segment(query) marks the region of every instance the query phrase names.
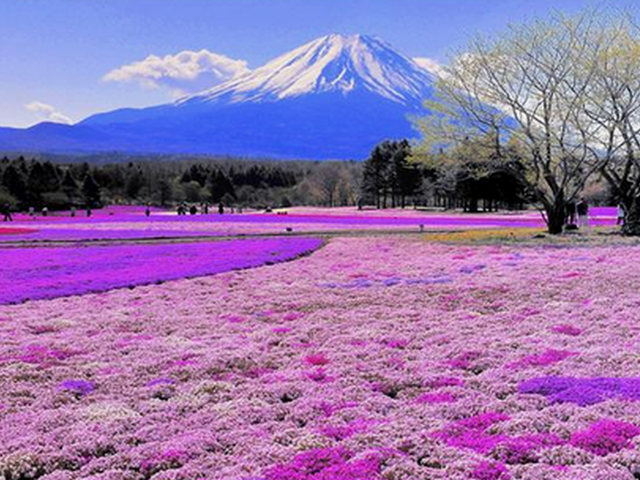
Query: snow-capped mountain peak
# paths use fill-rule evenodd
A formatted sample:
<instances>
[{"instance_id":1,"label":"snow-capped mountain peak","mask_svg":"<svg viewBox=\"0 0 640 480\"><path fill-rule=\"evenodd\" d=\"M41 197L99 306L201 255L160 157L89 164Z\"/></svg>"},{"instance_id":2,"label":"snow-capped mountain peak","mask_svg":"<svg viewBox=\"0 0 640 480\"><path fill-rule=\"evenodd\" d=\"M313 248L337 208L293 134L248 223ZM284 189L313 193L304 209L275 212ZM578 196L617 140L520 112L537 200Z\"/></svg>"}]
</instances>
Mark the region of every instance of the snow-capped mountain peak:
<instances>
[{"instance_id":1,"label":"snow-capped mountain peak","mask_svg":"<svg viewBox=\"0 0 640 480\"><path fill-rule=\"evenodd\" d=\"M195 95L171 103L143 108L125 108L93 115L72 126L0 131L0 148L9 151L110 151L211 154L284 158L332 159L364 159L375 144L386 138L412 138L416 134L407 114L423 114L425 100L433 97L434 76L415 62L376 37L334 34L319 38L289 52L253 71Z\"/></svg>"},{"instance_id":2,"label":"snow-capped mountain peak","mask_svg":"<svg viewBox=\"0 0 640 480\"><path fill-rule=\"evenodd\" d=\"M310 94L338 92L346 96L357 91L368 91L400 104L415 104L420 102L431 88L433 77L409 58L398 52L385 42L377 38L363 35L350 35L332 34L317 39L280 56L263 66L240 78L235 79L195 95L181 99L177 103L181 105L199 103L219 103L270 102Z\"/></svg>"}]
</instances>

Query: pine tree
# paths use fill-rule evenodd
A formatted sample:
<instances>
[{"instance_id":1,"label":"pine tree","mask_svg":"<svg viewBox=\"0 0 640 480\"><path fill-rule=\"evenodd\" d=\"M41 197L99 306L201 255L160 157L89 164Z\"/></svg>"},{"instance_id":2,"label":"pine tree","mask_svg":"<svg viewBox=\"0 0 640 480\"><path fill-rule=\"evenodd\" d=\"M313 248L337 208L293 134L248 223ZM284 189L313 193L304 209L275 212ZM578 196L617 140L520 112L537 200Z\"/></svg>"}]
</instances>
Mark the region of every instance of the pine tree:
<instances>
[{"instance_id":1,"label":"pine tree","mask_svg":"<svg viewBox=\"0 0 640 480\"><path fill-rule=\"evenodd\" d=\"M100 187L96 182L91 174L87 174L84 179L82 187L82 193L84 197L86 205L91 208L94 208L100 205L101 201Z\"/></svg>"},{"instance_id":2,"label":"pine tree","mask_svg":"<svg viewBox=\"0 0 640 480\"><path fill-rule=\"evenodd\" d=\"M78 194L78 185L72 174L70 170L66 170L65 172L60 186L62 190L67 197L70 203L73 203Z\"/></svg>"},{"instance_id":3,"label":"pine tree","mask_svg":"<svg viewBox=\"0 0 640 480\"><path fill-rule=\"evenodd\" d=\"M22 201L26 199L27 184L24 176L20 170L11 165L9 165L4 171L2 177L2 184L13 196Z\"/></svg>"},{"instance_id":4,"label":"pine tree","mask_svg":"<svg viewBox=\"0 0 640 480\"><path fill-rule=\"evenodd\" d=\"M211 202L216 203L220 202L224 196L234 198L236 197L235 188L230 178L225 175L220 169L213 169L210 174L207 182L209 191L209 198Z\"/></svg>"}]
</instances>

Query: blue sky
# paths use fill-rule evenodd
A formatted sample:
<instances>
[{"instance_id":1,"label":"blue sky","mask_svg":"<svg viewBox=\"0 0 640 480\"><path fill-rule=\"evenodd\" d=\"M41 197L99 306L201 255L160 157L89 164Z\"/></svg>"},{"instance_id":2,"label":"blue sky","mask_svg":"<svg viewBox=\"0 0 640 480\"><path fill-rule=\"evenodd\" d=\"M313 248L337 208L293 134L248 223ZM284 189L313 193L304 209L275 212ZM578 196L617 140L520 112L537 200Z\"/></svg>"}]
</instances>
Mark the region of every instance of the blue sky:
<instances>
[{"instance_id":1,"label":"blue sky","mask_svg":"<svg viewBox=\"0 0 640 480\"><path fill-rule=\"evenodd\" d=\"M47 118L59 121L78 121L93 113L126 106L139 107L167 102L180 95L259 66L276 56L315 38L330 33L361 33L378 35L411 57L427 57L443 63L451 51L461 48L474 33L497 33L510 22L518 22L547 13L553 8L572 13L586 6L604 5L599 0L226 0L0 0L0 126L28 126ZM189 54L181 68L199 68L192 79L183 69L176 74L188 76L173 79L176 53L187 51L197 52L204 49L206 53L196 56ZM620 0L607 3L616 6L633 5L633 0ZM160 80L149 77L153 72L168 74ZM137 65L151 54L160 57Z\"/></svg>"}]
</instances>

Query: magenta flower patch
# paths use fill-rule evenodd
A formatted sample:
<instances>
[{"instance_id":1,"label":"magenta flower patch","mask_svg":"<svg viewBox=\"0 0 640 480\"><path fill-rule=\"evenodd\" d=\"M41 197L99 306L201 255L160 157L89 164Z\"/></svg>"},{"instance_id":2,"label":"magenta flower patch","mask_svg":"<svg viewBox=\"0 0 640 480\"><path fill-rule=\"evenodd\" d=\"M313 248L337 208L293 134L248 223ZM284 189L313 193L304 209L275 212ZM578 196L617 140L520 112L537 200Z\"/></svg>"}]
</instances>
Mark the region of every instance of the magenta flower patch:
<instances>
[{"instance_id":1,"label":"magenta flower patch","mask_svg":"<svg viewBox=\"0 0 640 480\"><path fill-rule=\"evenodd\" d=\"M450 367L458 369L467 370L471 369L475 361L479 359L483 356L483 352L474 350L469 351L465 351L451 359L447 362Z\"/></svg>"},{"instance_id":2,"label":"magenta flower patch","mask_svg":"<svg viewBox=\"0 0 640 480\"><path fill-rule=\"evenodd\" d=\"M538 452L542 449L565 444L567 442L555 435L549 434L533 434L508 438L494 450L493 456L506 464L523 464L534 463L538 461Z\"/></svg>"},{"instance_id":3,"label":"magenta flower patch","mask_svg":"<svg viewBox=\"0 0 640 480\"><path fill-rule=\"evenodd\" d=\"M326 365L329 363L329 359L324 355L320 353L318 354L312 354L305 357L305 362L310 365L317 366L321 366Z\"/></svg>"},{"instance_id":4,"label":"magenta flower patch","mask_svg":"<svg viewBox=\"0 0 640 480\"><path fill-rule=\"evenodd\" d=\"M494 434L487 432L488 428L497 423L509 420L508 416L500 413L492 412L487 413L450 423L443 429L433 433L433 437L438 439L450 446L465 449L469 449L481 453L488 453L498 445L506 440L507 436Z\"/></svg>"},{"instance_id":5,"label":"magenta flower patch","mask_svg":"<svg viewBox=\"0 0 640 480\"><path fill-rule=\"evenodd\" d=\"M416 403L428 404L451 403L456 401L456 397L452 394L448 392L437 392L435 393L426 393L422 394L416 398Z\"/></svg>"},{"instance_id":6,"label":"magenta flower patch","mask_svg":"<svg viewBox=\"0 0 640 480\"><path fill-rule=\"evenodd\" d=\"M375 456L362 459L354 459L352 453L342 448L322 448L307 451L298 455L288 464L276 466L266 471L264 475L264 480L373 480L382 479L379 473L380 467L380 459Z\"/></svg>"},{"instance_id":7,"label":"magenta flower patch","mask_svg":"<svg viewBox=\"0 0 640 480\"><path fill-rule=\"evenodd\" d=\"M583 333L582 329L576 327L569 324L561 324L559 325L555 325L551 327L551 331L561 334L569 336L578 336Z\"/></svg>"},{"instance_id":8,"label":"magenta flower patch","mask_svg":"<svg viewBox=\"0 0 640 480\"><path fill-rule=\"evenodd\" d=\"M424 382L424 386L427 388L436 388L457 386L461 387L464 386L464 382L462 379L455 377L435 377L437 378L430 379Z\"/></svg>"},{"instance_id":9,"label":"magenta flower patch","mask_svg":"<svg viewBox=\"0 0 640 480\"><path fill-rule=\"evenodd\" d=\"M606 419L596 422L586 429L581 431L576 432L571 436L570 443L574 446L578 447L600 456L604 456L630 447L630 440L640 434L640 428L627 422Z\"/></svg>"},{"instance_id":10,"label":"magenta flower patch","mask_svg":"<svg viewBox=\"0 0 640 480\"><path fill-rule=\"evenodd\" d=\"M550 349L547 350L539 354L528 355L517 361L507 365L508 368L513 368L515 369L531 367L542 367L554 364L573 356L577 355L577 353L569 351Z\"/></svg>"},{"instance_id":11,"label":"magenta flower patch","mask_svg":"<svg viewBox=\"0 0 640 480\"><path fill-rule=\"evenodd\" d=\"M478 480L508 480L511 478L505 465L495 462L482 461L475 466L471 474L473 479Z\"/></svg>"},{"instance_id":12,"label":"magenta flower patch","mask_svg":"<svg viewBox=\"0 0 640 480\"><path fill-rule=\"evenodd\" d=\"M17 359L23 362L40 366L45 368L57 365L82 352L66 348L52 347L45 345L33 344L27 346L23 349L23 353L17 356Z\"/></svg>"}]
</instances>

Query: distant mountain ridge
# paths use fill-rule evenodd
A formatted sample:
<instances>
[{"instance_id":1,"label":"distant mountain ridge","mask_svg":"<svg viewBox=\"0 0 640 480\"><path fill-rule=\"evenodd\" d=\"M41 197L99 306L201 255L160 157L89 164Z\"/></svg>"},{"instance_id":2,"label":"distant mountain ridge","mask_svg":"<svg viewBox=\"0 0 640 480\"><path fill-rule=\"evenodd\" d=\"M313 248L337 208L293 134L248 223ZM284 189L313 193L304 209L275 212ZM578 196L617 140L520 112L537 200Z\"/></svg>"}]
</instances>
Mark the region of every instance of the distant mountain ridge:
<instances>
[{"instance_id":1,"label":"distant mountain ridge","mask_svg":"<svg viewBox=\"0 0 640 480\"><path fill-rule=\"evenodd\" d=\"M75 125L40 124L28 129L0 129L0 150L32 150L58 152L116 151L162 153L226 154L232 155L322 159L360 159L365 157L376 143L386 138L399 138L416 136L406 115L421 111L423 101L432 96L434 76L376 36L332 34L319 38L280 56L248 74L169 104L139 109L126 108L91 116Z\"/></svg>"}]
</instances>

